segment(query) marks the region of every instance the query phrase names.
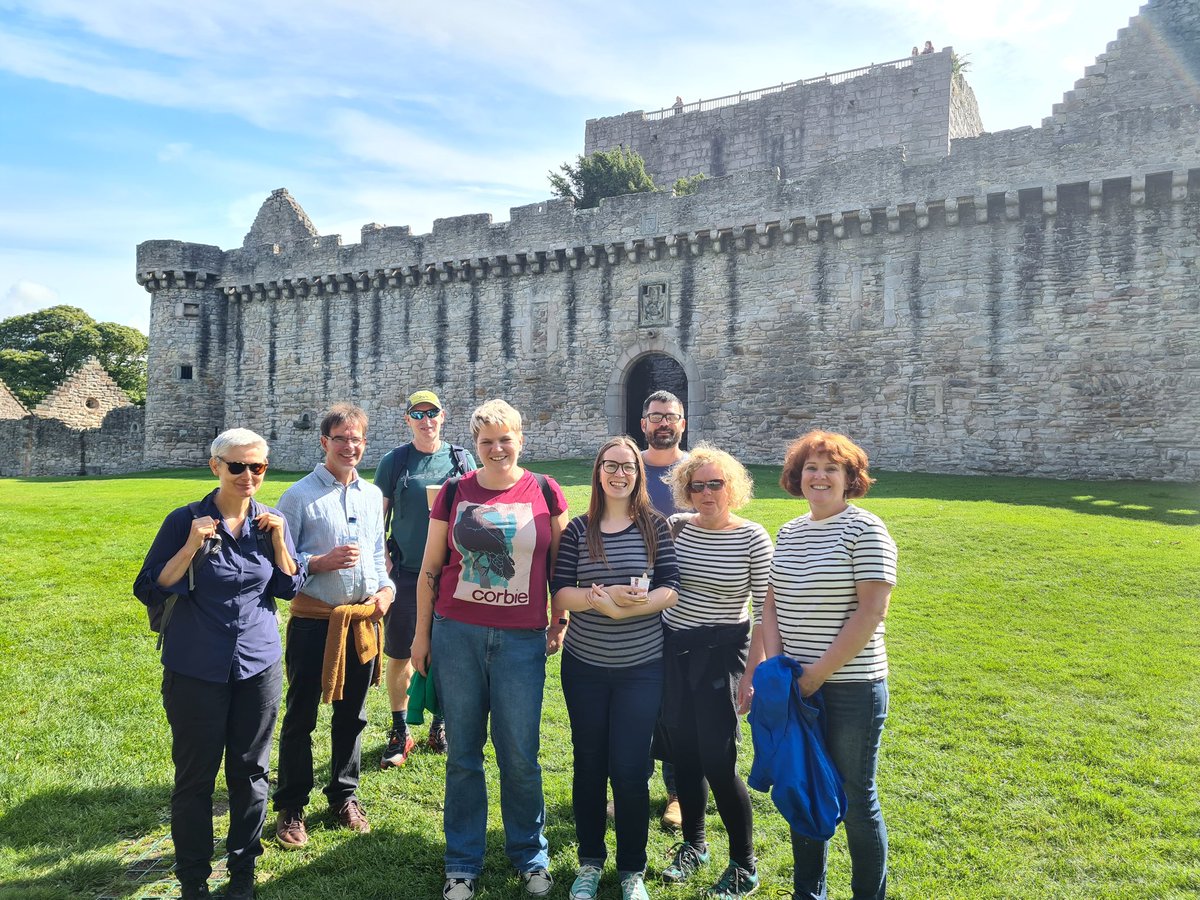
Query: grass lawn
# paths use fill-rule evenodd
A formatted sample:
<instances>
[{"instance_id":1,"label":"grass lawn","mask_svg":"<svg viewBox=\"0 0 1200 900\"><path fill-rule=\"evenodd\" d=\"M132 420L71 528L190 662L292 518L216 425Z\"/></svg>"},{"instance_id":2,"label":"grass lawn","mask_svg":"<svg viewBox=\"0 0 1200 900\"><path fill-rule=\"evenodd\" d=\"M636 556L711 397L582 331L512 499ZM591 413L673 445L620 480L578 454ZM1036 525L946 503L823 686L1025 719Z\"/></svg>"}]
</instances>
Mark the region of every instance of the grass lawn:
<instances>
[{"instance_id":1,"label":"grass lawn","mask_svg":"<svg viewBox=\"0 0 1200 900\"><path fill-rule=\"evenodd\" d=\"M900 547L900 577L888 623L892 705L881 758L881 794L891 842L890 893L895 898L1185 898L1200 894L1200 610L1200 496L1195 486L1142 483L1097 483L876 473L881 481L862 505L883 516ZM126 875L132 862L164 862L171 777L169 735L158 693L160 670L142 607L131 595L132 580L164 514L216 486L207 470L109 478L0 480L0 866L0 898L165 896L162 883L147 892ZM361 797L375 829L368 837L333 830L320 802L310 806L310 846L287 854L270 843L259 867L262 898L435 898L441 885L441 757L417 752L403 771L374 770L389 721L385 691L371 694ZM554 657L546 693L542 756L556 897L565 897L575 866L570 800L571 746ZM757 850L768 898L791 886L787 828L767 796L753 793ZM655 883L674 837L652 827L649 882L653 898L696 897L726 862L723 830L710 806L709 833L716 852L700 883L676 889ZM479 897L495 900L525 896L503 857L494 764L487 867ZM777 469L756 468L759 497L743 512L772 531L803 508L776 487ZM588 463L556 462L533 467L560 478L575 513L586 509ZM846 844L840 832L830 857L831 899L849 898ZM259 498L271 503L298 476L271 472ZM316 759L328 760L326 706L317 732ZM653 812L660 813L664 792L657 776L652 784ZM619 894L610 864L602 896ZM748 739L741 764L749 770Z\"/></svg>"}]
</instances>

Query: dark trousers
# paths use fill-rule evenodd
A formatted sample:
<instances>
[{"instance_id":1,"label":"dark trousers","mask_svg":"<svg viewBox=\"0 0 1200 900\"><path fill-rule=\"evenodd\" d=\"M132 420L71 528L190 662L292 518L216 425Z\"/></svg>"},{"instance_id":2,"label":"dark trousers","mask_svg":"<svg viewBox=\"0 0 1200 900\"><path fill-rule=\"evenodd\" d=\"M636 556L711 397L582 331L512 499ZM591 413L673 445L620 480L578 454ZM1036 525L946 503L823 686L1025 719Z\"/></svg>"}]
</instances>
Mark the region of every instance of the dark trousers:
<instances>
[{"instance_id":1,"label":"dark trousers","mask_svg":"<svg viewBox=\"0 0 1200 900\"><path fill-rule=\"evenodd\" d=\"M272 799L274 810L302 809L307 805L314 782L312 741L322 694L321 680L325 645L329 624L327 620L292 618L288 625L285 659L288 682L284 719L281 731L277 788ZM336 808L356 794L361 768L361 735L367 723L366 699L378 657L364 664L358 661L352 634L348 634L343 699L332 702L330 780L324 791L331 807Z\"/></svg>"},{"instance_id":2,"label":"dark trousers","mask_svg":"<svg viewBox=\"0 0 1200 900\"><path fill-rule=\"evenodd\" d=\"M649 790L646 776L654 730L660 708L663 682L662 659L631 667L601 667L582 662L566 651L562 657L561 682L571 725L573 753L573 810L578 843L579 863L604 867L605 850L607 782L611 780L615 807L616 863L619 873L645 871L649 816Z\"/></svg>"},{"instance_id":3,"label":"dark trousers","mask_svg":"<svg viewBox=\"0 0 1200 900\"><path fill-rule=\"evenodd\" d=\"M669 728L669 739L682 818L682 830L685 840L693 844L702 844L706 841L705 816L710 788L728 835L730 860L749 867L754 863L752 836L752 810L746 785L736 771L738 718L733 699L740 671L714 681L703 682L691 691L682 691ZM682 657L668 654L666 665L684 665Z\"/></svg>"},{"instance_id":4,"label":"dark trousers","mask_svg":"<svg viewBox=\"0 0 1200 900\"><path fill-rule=\"evenodd\" d=\"M202 883L210 876L213 850L213 792L223 756L231 817L226 841L229 873L253 871L255 859L262 854L261 834L266 815L270 748L279 707L283 666L278 662L248 679L214 683L164 670L162 688L163 704L172 732L172 757L176 773L171 799L171 832L176 854L176 872L181 883Z\"/></svg>"}]
</instances>

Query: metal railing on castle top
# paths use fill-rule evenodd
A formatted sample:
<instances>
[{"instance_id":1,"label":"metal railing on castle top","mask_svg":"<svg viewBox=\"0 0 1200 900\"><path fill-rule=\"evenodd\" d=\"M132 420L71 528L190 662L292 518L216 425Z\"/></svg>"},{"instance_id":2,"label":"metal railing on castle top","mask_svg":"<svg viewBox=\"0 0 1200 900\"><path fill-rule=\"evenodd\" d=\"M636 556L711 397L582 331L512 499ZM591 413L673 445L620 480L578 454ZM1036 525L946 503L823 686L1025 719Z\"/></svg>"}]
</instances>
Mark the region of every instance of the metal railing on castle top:
<instances>
[{"instance_id":1,"label":"metal railing on castle top","mask_svg":"<svg viewBox=\"0 0 1200 900\"><path fill-rule=\"evenodd\" d=\"M917 56L909 56L904 58L835 73L827 73L823 75L768 87L680 105L669 106L652 112L644 112L644 119L649 122L691 112L704 111L734 105L741 102L755 100L796 87L825 83L837 84L884 69L901 69L909 67L923 57Z\"/></svg>"}]
</instances>

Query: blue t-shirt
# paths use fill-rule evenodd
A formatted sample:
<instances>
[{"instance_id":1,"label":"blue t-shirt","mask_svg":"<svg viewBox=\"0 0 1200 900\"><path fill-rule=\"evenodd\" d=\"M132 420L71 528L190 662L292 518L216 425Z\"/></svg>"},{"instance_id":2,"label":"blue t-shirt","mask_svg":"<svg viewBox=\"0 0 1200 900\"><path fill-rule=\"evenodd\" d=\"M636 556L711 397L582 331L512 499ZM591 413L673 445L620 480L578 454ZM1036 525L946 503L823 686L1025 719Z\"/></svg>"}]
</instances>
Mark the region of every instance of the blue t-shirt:
<instances>
[{"instance_id":1,"label":"blue t-shirt","mask_svg":"<svg viewBox=\"0 0 1200 900\"><path fill-rule=\"evenodd\" d=\"M653 466L646 462L643 457L647 480L647 489L652 505L664 518L680 512L687 512L687 508L676 506L671 487L663 479L669 476L673 469L681 462L687 458L686 453L682 458L668 466Z\"/></svg>"}]
</instances>

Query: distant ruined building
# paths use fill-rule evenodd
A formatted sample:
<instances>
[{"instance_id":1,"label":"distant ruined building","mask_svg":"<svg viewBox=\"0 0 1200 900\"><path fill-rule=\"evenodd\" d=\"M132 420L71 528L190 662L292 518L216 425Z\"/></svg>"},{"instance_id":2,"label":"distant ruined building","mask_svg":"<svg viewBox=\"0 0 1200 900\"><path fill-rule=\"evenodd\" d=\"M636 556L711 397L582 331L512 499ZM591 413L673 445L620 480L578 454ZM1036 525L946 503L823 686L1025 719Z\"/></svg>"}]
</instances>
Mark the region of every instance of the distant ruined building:
<instances>
[{"instance_id":1,"label":"distant ruined building","mask_svg":"<svg viewBox=\"0 0 1200 900\"><path fill-rule=\"evenodd\" d=\"M115 474L143 469L144 413L134 404L93 356L60 384L30 412L19 402L6 385L0 382L0 476Z\"/></svg>"},{"instance_id":2,"label":"distant ruined building","mask_svg":"<svg viewBox=\"0 0 1200 900\"><path fill-rule=\"evenodd\" d=\"M641 153L659 184L701 171L709 175L694 195L642 194L613 198L585 211L557 199L514 208L507 223L479 214L437 219L429 235L370 223L356 245L320 233L285 189L271 193L239 249L157 239L138 246L136 278L151 295L150 367L142 465L199 466L215 433L238 424L268 437L274 465L302 469L318 460L317 422L328 403L350 398L372 415L369 463L407 436L402 397L415 387L434 387L449 404L454 437L463 436L470 408L487 397L505 396L527 415L528 452L542 458L590 456L606 435L635 429L642 396L664 385L686 398L690 441L709 440L752 462L778 462L789 439L813 427L845 431L864 444L882 469L1196 481L1200 472L1200 5L1195 0L1151 0L1038 126L985 134L971 89L954 70L951 50L730 97L587 122L585 151L622 145Z\"/></svg>"}]
</instances>

